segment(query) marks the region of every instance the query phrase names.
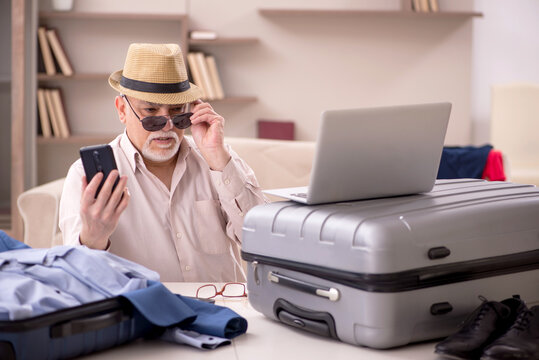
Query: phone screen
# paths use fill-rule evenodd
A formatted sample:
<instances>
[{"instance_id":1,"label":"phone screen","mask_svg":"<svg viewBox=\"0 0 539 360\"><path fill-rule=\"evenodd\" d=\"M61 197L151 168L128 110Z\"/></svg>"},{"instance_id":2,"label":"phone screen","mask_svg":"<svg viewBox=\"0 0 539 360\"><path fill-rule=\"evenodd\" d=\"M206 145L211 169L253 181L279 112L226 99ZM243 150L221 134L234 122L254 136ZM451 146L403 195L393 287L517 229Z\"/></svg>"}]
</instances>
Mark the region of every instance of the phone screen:
<instances>
[{"instance_id":1,"label":"phone screen","mask_svg":"<svg viewBox=\"0 0 539 360\"><path fill-rule=\"evenodd\" d=\"M96 192L96 198L99 193L106 179L112 170L117 168L116 163L112 149L109 145L96 145L80 148L80 154L88 184L98 172L102 172L104 176ZM120 178L117 178L113 186L113 191L116 186Z\"/></svg>"}]
</instances>

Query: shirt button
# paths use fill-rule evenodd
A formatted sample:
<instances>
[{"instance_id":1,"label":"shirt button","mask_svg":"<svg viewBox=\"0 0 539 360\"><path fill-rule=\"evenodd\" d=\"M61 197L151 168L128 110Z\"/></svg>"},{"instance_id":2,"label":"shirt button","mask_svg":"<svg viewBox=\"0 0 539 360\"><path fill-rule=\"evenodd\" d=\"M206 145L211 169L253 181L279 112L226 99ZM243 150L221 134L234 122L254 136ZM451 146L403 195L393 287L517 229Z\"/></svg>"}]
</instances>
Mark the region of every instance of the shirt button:
<instances>
[{"instance_id":1,"label":"shirt button","mask_svg":"<svg viewBox=\"0 0 539 360\"><path fill-rule=\"evenodd\" d=\"M229 179L225 179L224 181L225 185L229 185L230 184L230 180Z\"/></svg>"},{"instance_id":2,"label":"shirt button","mask_svg":"<svg viewBox=\"0 0 539 360\"><path fill-rule=\"evenodd\" d=\"M185 270L188 271L192 270L191 269L191 268L188 264L186 267L185 265Z\"/></svg>"},{"instance_id":3,"label":"shirt button","mask_svg":"<svg viewBox=\"0 0 539 360\"><path fill-rule=\"evenodd\" d=\"M176 235L178 239L181 239L182 235L181 233L177 233Z\"/></svg>"}]
</instances>

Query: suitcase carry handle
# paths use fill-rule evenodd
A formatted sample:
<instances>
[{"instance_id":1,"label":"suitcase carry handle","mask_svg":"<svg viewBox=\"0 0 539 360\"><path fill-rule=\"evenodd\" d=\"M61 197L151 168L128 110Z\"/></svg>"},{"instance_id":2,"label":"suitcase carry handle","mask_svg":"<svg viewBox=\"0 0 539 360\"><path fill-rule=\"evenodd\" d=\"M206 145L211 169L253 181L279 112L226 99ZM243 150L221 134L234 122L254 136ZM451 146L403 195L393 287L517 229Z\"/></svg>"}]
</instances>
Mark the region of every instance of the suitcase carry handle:
<instances>
[{"instance_id":1,"label":"suitcase carry handle","mask_svg":"<svg viewBox=\"0 0 539 360\"><path fill-rule=\"evenodd\" d=\"M98 316L75 319L52 326L50 330L50 334L51 338L60 338L86 332L96 331L122 322L130 319L121 309L112 312L106 313Z\"/></svg>"},{"instance_id":2,"label":"suitcase carry handle","mask_svg":"<svg viewBox=\"0 0 539 360\"><path fill-rule=\"evenodd\" d=\"M340 296L340 292L334 288L330 288L311 283L296 279L274 272L270 271L268 274L268 280L271 282L296 289L304 292L329 299L331 301L335 301L339 300Z\"/></svg>"}]
</instances>

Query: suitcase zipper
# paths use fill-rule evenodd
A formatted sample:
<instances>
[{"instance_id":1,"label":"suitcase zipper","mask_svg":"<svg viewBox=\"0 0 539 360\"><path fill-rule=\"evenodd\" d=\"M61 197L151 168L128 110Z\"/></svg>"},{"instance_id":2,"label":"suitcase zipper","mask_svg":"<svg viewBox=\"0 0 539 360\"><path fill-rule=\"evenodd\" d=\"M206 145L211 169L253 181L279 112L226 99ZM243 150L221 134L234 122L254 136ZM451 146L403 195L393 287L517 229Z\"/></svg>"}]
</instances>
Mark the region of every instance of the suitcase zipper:
<instances>
[{"instance_id":1,"label":"suitcase zipper","mask_svg":"<svg viewBox=\"0 0 539 360\"><path fill-rule=\"evenodd\" d=\"M259 279L260 265L269 265L306 274L354 288L371 292L396 292L413 290L453 283L539 269L539 250L534 250L513 254L493 257L461 262L437 265L392 273L377 274L365 273L356 273L344 270L334 269L277 258L241 252L242 260L256 262L255 269L255 280Z\"/></svg>"}]
</instances>

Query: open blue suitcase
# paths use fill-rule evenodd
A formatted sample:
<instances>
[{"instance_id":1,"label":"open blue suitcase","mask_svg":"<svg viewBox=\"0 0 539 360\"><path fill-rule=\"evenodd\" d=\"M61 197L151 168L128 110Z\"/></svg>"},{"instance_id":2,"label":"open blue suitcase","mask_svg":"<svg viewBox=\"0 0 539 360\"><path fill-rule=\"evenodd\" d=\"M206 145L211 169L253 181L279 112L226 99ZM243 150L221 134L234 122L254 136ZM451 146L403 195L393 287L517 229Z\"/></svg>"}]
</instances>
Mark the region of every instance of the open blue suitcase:
<instances>
[{"instance_id":1,"label":"open blue suitcase","mask_svg":"<svg viewBox=\"0 0 539 360\"><path fill-rule=\"evenodd\" d=\"M160 328L154 326L138 313L130 302L121 297L115 297L26 319L11 321L0 321L0 360L49 360L66 359L80 356L109 348L143 337L148 337L159 334Z\"/></svg>"},{"instance_id":2,"label":"open blue suitcase","mask_svg":"<svg viewBox=\"0 0 539 360\"><path fill-rule=\"evenodd\" d=\"M456 330L460 322L480 304L479 296L499 301L518 293L527 303L539 302L539 188L528 185L467 179L437 181L432 192L406 196L309 206L287 201L256 206L247 213L243 226L242 258L248 262L247 282L250 302L254 308L271 318L291 326L352 344L380 348L387 348L449 335Z\"/></svg>"}]
</instances>

